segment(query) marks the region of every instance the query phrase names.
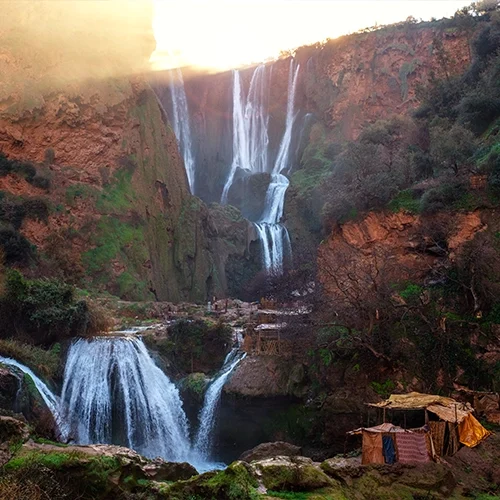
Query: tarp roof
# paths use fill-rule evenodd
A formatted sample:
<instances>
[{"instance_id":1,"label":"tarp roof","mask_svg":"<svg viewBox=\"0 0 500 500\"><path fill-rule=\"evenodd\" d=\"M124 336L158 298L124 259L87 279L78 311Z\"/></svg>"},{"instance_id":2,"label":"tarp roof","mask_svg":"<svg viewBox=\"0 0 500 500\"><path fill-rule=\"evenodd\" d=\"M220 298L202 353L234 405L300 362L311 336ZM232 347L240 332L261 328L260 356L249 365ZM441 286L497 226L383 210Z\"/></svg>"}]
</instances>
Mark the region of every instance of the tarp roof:
<instances>
[{"instance_id":1,"label":"tarp roof","mask_svg":"<svg viewBox=\"0 0 500 500\"><path fill-rule=\"evenodd\" d=\"M451 422L461 422L467 415L473 411L472 407L467 403L462 403L450 398L437 395L422 394L415 392L404 394L393 394L386 400L379 403L369 403L368 405L373 407L397 410L421 410L426 409L437 415L443 420Z\"/></svg>"},{"instance_id":2,"label":"tarp roof","mask_svg":"<svg viewBox=\"0 0 500 500\"><path fill-rule=\"evenodd\" d=\"M403 428L394 425L390 423L384 423L377 426L366 428L362 427L349 432L347 433L353 435L357 434L361 434L364 430L365 432L378 433L383 433L402 432L406 432Z\"/></svg>"}]
</instances>

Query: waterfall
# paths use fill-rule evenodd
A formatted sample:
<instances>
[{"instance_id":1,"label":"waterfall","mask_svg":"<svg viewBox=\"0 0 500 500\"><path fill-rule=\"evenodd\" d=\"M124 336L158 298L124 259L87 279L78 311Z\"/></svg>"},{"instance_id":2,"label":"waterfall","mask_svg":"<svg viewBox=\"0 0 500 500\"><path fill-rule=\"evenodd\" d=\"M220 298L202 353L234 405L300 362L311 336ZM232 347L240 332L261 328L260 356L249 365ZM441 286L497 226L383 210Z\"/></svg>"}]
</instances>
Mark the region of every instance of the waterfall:
<instances>
[{"instance_id":1,"label":"waterfall","mask_svg":"<svg viewBox=\"0 0 500 500\"><path fill-rule=\"evenodd\" d=\"M274 274L282 274L286 254L291 255L291 245L289 235L285 226L280 223L283 214L285 194L290 183L283 173L289 166L293 127L296 117L294 107L297 82L300 66L298 64L294 72L294 62L291 58L289 73L287 105L285 128L275 163L272 170L271 180L266 193L264 210L260 220L255 225L260 238L264 265L267 272Z\"/></svg>"},{"instance_id":2,"label":"waterfall","mask_svg":"<svg viewBox=\"0 0 500 500\"><path fill-rule=\"evenodd\" d=\"M174 133L175 133L184 162L189 185L191 193L194 194L195 190L195 159L192 150L192 143L189 112L181 68L169 70L170 82L170 88L172 100L173 122Z\"/></svg>"},{"instance_id":3,"label":"waterfall","mask_svg":"<svg viewBox=\"0 0 500 500\"><path fill-rule=\"evenodd\" d=\"M212 448L213 432L216 420L216 412L224 384L231 373L236 366L247 354L237 348L233 348L227 356L220 371L215 378L210 384L205 394L203 406L200 412L199 418L200 424L195 440L194 447L204 460L209 460Z\"/></svg>"},{"instance_id":4,"label":"waterfall","mask_svg":"<svg viewBox=\"0 0 500 500\"><path fill-rule=\"evenodd\" d=\"M129 337L81 339L74 342L69 349L66 365L61 399L65 405L69 436L80 444L103 443L121 444L133 449L145 456L153 458L157 456L173 461L186 461L191 456L187 420L177 388L154 363L141 339Z\"/></svg>"},{"instance_id":5,"label":"waterfall","mask_svg":"<svg viewBox=\"0 0 500 500\"><path fill-rule=\"evenodd\" d=\"M221 203L226 205L229 190L234 180L235 173L238 168L244 169L252 174L266 172L268 168L268 147L269 143L268 130L269 117L268 112L268 97L267 93L268 85L265 65L260 65L253 71L247 96L244 92L241 85L240 71L233 70L233 157L229 174L223 189Z\"/></svg>"},{"instance_id":6,"label":"waterfall","mask_svg":"<svg viewBox=\"0 0 500 500\"><path fill-rule=\"evenodd\" d=\"M62 433L65 431L63 423L59 413L59 399L40 378L36 376L32 370L24 365L13 359L0 356L0 363L6 365L12 366L17 368L30 377L46 405L52 414L54 418L58 431Z\"/></svg>"},{"instance_id":7,"label":"waterfall","mask_svg":"<svg viewBox=\"0 0 500 500\"><path fill-rule=\"evenodd\" d=\"M291 255L291 247L289 235L285 226L280 223L283 213L285 195L289 182L283 173L290 168L291 148L294 124L296 119L295 106L295 98L300 65L294 66L294 59L290 60L285 128L274 164L270 169L268 158L269 154L269 141L268 128L269 122L266 65L260 65L253 71L247 96L243 90L239 71L233 71L233 158L228 176L222 193L221 204L227 204L228 194L238 169L246 170L250 175L269 171L271 180L267 190L262 214L259 220L254 223L261 242L264 268L270 273L282 274L283 270L284 260L287 255Z\"/></svg>"}]
</instances>

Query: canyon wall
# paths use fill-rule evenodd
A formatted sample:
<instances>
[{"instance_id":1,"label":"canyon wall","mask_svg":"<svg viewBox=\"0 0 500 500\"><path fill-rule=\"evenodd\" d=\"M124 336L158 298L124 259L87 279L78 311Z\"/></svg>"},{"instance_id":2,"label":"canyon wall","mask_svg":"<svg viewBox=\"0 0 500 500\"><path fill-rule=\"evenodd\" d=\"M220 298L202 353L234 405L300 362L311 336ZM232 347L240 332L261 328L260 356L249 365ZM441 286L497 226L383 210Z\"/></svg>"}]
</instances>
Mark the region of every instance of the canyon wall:
<instances>
[{"instance_id":1,"label":"canyon wall","mask_svg":"<svg viewBox=\"0 0 500 500\"><path fill-rule=\"evenodd\" d=\"M36 249L37 260L29 272L63 277L84 287L103 289L126 299L192 300L201 301L212 295L238 295L260 270L260 253L254 229L237 210L206 204L219 201L232 158L232 74L202 75L185 71L185 84L192 122L200 199L189 194L183 162L171 127L151 88L166 91L163 75L148 75L148 59L155 45L151 29L152 8L149 3L95 2L25 2L21 11L17 2L4 2L0 33L2 44L0 51L0 149L9 159L32 163L43 182L34 182L23 173L10 172L0 177L0 189L14 204L25 198L44 200L49 207L47 218L26 217L18 230ZM309 139L312 123L320 123L326 135L337 140L355 138L365 123L396 114L407 113L415 106L417 87L431 77L460 72L469 59L467 33L426 25L406 25L342 38L322 45L301 48L294 54L300 68L296 100L297 113L291 171L300 167L301 151ZM276 156L285 120L289 58L269 64L269 134L271 162ZM284 214L294 247L319 242L319 230L309 210L303 207L292 177ZM256 219L270 179L266 173L248 182L238 178L229 194L229 203L238 207L245 218ZM248 86L253 67L241 71L243 86Z\"/></svg>"},{"instance_id":2,"label":"canyon wall","mask_svg":"<svg viewBox=\"0 0 500 500\"><path fill-rule=\"evenodd\" d=\"M18 2L4 2L0 28L2 81L0 85L0 150L10 161L29 162L29 167L14 168L0 177L0 189L11 204L21 204L23 199L42 200L49 214L44 218L26 217L18 231L36 248L36 258L27 272L58 276L82 286L107 290L123 298L138 300L143 299L203 301L212 294L223 295L227 288L225 270L227 259L246 262L252 233L237 211L210 208L189 193L185 171L174 134L147 81L148 59L155 46L151 27L152 5L147 2L25 2L20 10ZM38 183L24 173L35 168ZM1 225L11 231L9 220L3 220Z\"/></svg>"}]
</instances>

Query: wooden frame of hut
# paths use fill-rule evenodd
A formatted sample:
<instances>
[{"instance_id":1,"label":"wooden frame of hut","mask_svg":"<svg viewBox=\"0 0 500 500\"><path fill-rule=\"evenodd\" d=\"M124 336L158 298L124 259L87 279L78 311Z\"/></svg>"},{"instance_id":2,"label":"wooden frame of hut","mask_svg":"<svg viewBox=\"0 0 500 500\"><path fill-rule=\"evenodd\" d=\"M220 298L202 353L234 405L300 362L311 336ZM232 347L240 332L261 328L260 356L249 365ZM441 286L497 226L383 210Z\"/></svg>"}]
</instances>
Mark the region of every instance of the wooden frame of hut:
<instances>
[{"instance_id":1,"label":"wooden frame of hut","mask_svg":"<svg viewBox=\"0 0 500 500\"><path fill-rule=\"evenodd\" d=\"M438 459L438 457L454 455L462 445L473 447L477 445L490 434L472 415L473 409L468 403L462 403L450 398L434 395L414 393L391 395L388 399L379 403L367 403L368 406L382 410L383 416L383 423L377 426L357 429L348 433L352 435L361 434L363 439L362 450L362 464L379 463L422 463ZM386 422L388 414L395 411L405 412L404 420L406 424L406 412L420 411L424 413L425 424L421 427L408 429Z\"/></svg>"}]
</instances>

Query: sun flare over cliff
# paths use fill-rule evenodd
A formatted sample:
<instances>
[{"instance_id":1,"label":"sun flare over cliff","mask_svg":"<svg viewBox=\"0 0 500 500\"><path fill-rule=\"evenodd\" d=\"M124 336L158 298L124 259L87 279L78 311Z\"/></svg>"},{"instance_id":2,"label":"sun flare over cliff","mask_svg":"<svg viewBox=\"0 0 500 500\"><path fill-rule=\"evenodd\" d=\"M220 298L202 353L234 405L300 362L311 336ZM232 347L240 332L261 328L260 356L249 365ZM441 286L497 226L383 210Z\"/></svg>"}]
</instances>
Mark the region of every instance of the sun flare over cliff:
<instances>
[{"instance_id":1,"label":"sun flare over cliff","mask_svg":"<svg viewBox=\"0 0 500 500\"><path fill-rule=\"evenodd\" d=\"M469 3L463 0L408 1L364 0L347 1L287 0L254 1L206 0L156 0L153 27L158 47L150 60L156 69L164 69L181 66L194 66L218 70L257 62L276 57L282 51L351 33L363 28L403 21L410 16L425 20L452 16L457 9Z\"/></svg>"}]
</instances>

